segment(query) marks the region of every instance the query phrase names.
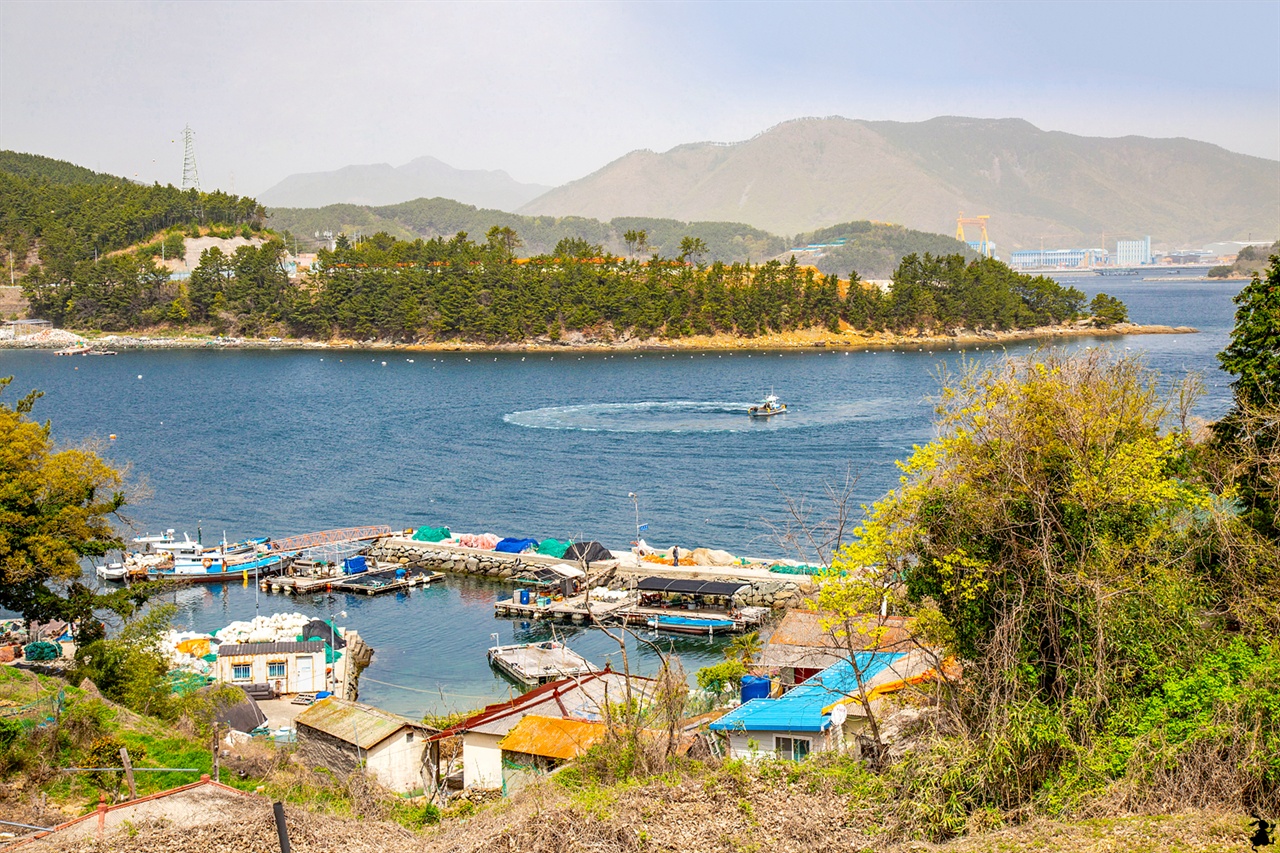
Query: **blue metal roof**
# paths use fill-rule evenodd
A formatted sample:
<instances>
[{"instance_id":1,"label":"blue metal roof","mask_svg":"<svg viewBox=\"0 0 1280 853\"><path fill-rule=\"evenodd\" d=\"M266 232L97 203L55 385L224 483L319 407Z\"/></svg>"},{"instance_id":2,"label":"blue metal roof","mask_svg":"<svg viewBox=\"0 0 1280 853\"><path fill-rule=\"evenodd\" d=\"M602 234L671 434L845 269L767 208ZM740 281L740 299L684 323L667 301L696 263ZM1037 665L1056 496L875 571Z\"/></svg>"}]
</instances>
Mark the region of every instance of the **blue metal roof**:
<instances>
[{"instance_id":1,"label":"blue metal roof","mask_svg":"<svg viewBox=\"0 0 1280 853\"><path fill-rule=\"evenodd\" d=\"M830 715L822 713L823 708L857 694L857 678L850 660L842 660L807 680L779 698L761 698L748 701L711 724L710 729L718 731L825 731L830 725ZM903 657L902 653L865 652L855 655L864 682L871 680L897 659Z\"/></svg>"}]
</instances>

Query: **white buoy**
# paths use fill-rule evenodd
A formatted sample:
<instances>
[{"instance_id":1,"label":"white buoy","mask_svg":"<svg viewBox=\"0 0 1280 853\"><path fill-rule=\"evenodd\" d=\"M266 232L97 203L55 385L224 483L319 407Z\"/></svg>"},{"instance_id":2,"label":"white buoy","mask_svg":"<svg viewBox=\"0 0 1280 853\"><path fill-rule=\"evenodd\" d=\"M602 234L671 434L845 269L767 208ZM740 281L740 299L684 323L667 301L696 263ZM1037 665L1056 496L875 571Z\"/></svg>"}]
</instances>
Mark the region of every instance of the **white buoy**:
<instances>
[{"instance_id":1,"label":"white buoy","mask_svg":"<svg viewBox=\"0 0 1280 853\"><path fill-rule=\"evenodd\" d=\"M381 361L381 366L387 366L387 362L383 361L382 363Z\"/></svg>"},{"instance_id":2,"label":"white buoy","mask_svg":"<svg viewBox=\"0 0 1280 853\"><path fill-rule=\"evenodd\" d=\"M139 374L138 376L137 374L137 379L140 380L143 378L141 374Z\"/></svg>"}]
</instances>

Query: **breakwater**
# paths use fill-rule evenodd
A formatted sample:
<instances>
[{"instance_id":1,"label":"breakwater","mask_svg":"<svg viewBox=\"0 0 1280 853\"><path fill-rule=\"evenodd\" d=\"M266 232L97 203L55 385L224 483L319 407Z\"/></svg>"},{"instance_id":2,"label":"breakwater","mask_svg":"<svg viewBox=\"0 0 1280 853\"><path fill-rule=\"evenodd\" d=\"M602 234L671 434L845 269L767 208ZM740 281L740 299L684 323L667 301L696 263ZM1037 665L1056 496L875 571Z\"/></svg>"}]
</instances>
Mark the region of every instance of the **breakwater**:
<instances>
[{"instance_id":1,"label":"breakwater","mask_svg":"<svg viewBox=\"0 0 1280 853\"><path fill-rule=\"evenodd\" d=\"M727 566L668 566L650 563L610 560L594 562L588 568L587 585L608 587L612 589L632 589L640 578L651 576L739 581L747 586L733 597L735 606L759 606L777 608L795 604L812 589L812 582L802 576L780 577L763 569ZM525 572L560 564L564 560L538 555L522 554L516 555L396 538L378 540L369 552L378 561L396 563L410 569L445 571L502 580L516 579Z\"/></svg>"}]
</instances>

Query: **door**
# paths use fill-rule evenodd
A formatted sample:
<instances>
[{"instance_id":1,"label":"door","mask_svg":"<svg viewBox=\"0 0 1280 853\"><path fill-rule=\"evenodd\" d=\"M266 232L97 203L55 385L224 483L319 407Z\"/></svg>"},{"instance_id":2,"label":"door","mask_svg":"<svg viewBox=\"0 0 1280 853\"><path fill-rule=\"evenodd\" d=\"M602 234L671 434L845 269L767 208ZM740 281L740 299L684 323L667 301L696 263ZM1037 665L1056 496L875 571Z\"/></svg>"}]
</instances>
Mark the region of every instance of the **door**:
<instances>
[{"instance_id":1,"label":"door","mask_svg":"<svg viewBox=\"0 0 1280 853\"><path fill-rule=\"evenodd\" d=\"M314 691L313 677L313 660L310 656L304 657L300 656L296 658L297 684L296 692L310 692Z\"/></svg>"}]
</instances>

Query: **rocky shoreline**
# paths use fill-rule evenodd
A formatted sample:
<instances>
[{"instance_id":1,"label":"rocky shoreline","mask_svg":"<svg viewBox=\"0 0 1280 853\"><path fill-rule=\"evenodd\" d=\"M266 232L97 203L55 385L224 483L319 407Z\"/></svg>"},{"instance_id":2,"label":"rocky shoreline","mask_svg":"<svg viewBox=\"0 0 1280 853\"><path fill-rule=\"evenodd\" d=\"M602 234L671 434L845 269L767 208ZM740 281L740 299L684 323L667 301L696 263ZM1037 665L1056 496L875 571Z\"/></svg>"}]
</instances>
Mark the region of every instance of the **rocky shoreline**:
<instances>
[{"instance_id":1,"label":"rocky shoreline","mask_svg":"<svg viewBox=\"0 0 1280 853\"><path fill-rule=\"evenodd\" d=\"M106 334L50 329L29 336L0 339L0 349L61 349L69 346L90 345L100 350L151 349L220 349L420 351L425 352L534 352L657 351L819 349L859 350L908 348L913 349L982 347L1007 343L1080 337L1114 337L1143 334L1189 334L1199 332L1193 327L1122 323L1109 326L1093 326L1089 320L1071 324L1004 331L955 329L942 333L920 334L869 333L850 330L835 333L822 329L810 329L745 338L729 335L697 336L674 338L593 337L582 333L569 333L556 342L545 336L516 343L495 344L453 341L404 342L338 339L324 341L301 339Z\"/></svg>"}]
</instances>

